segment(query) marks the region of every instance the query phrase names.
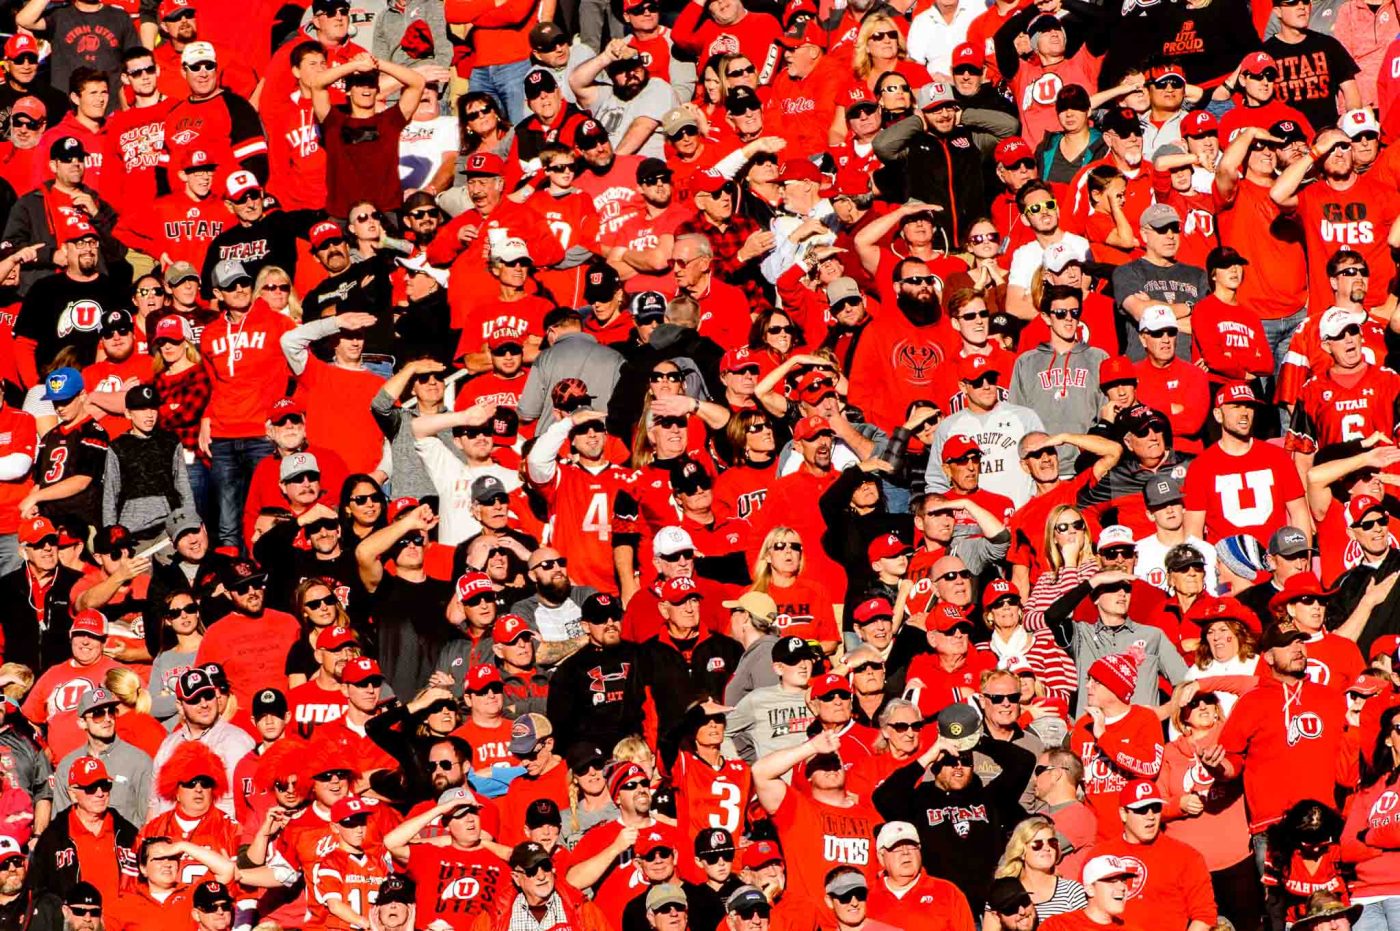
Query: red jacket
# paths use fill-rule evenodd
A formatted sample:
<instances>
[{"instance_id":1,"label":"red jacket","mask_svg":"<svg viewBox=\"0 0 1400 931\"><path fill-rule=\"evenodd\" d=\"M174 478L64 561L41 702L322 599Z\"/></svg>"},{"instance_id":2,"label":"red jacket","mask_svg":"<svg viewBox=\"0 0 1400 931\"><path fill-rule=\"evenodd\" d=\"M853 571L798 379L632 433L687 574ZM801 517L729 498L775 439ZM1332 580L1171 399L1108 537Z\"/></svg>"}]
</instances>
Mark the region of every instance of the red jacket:
<instances>
[{"instance_id":1,"label":"red jacket","mask_svg":"<svg viewBox=\"0 0 1400 931\"><path fill-rule=\"evenodd\" d=\"M1341 860L1355 865L1356 878L1349 891L1355 897L1400 895L1400 786L1392 785L1392 777L1386 777L1360 792L1353 801L1341 838Z\"/></svg>"}]
</instances>

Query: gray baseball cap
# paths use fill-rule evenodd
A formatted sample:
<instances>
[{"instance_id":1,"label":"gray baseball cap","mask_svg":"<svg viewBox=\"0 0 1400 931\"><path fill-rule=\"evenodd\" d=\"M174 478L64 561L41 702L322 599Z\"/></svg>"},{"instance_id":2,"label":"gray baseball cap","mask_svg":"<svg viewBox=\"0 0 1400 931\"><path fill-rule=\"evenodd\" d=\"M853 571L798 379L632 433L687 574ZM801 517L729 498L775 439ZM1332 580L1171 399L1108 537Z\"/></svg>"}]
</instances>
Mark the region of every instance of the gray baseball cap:
<instances>
[{"instance_id":1,"label":"gray baseball cap","mask_svg":"<svg viewBox=\"0 0 1400 931\"><path fill-rule=\"evenodd\" d=\"M1183 500L1183 495L1180 481L1169 475L1154 478L1148 481L1143 490L1144 501L1147 508L1152 510Z\"/></svg>"}]
</instances>

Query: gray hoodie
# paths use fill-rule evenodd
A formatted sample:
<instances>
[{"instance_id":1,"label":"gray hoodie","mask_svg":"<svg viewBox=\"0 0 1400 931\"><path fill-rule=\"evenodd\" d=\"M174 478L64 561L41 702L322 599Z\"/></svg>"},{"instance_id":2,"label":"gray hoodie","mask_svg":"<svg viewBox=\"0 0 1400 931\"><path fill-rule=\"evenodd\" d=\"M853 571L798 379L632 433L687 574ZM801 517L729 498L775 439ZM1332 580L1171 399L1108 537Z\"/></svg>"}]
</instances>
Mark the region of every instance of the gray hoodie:
<instances>
[{"instance_id":1,"label":"gray hoodie","mask_svg":"<svg viewBox=\"0 0 1400 931\"><path fill-rule=\"evenodd\" d=\"M1103 400L1099 393L1099 368L1108 353L1082 342L1076 343L1067 354L1056 353L1048 341L1024 353L1015 361L1009 387L1009 402L1031 408L1039 415L1047 433L1086 433L1095 420ZM1079 451L1072 445L1066 444L1058 447L1062 469L1071 469Z\"/></svg>"}]
</instances>

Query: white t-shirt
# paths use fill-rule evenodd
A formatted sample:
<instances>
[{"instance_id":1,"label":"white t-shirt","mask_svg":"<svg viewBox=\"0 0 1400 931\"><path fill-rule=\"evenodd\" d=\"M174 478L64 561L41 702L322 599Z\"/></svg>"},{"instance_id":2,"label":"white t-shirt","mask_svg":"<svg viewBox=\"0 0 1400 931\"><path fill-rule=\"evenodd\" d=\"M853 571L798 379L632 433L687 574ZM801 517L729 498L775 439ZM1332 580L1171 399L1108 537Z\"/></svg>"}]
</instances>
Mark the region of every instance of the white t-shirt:
<instances>
[{"instance_id":1,"label":"white t-shirt","mask_svg":"<svg viewBox=\"0 0 1400 931\"><path fill-rule=\"evenodd\" d=\"M1172 546L1160 541L1154 534L1135 541L1137 556L1135 575L1144 581L1164 591L1168 591L1167 573L1165 567L1165 556ZM1205 592L1210 593L1217 591L1216 566L1217 556L1214 548L1199 538L1188 537L1185 542L1202 556L1205 566Z\"/></svg>"},{"instance_id":2,"label":"white t-shirt","mask_svg":"<svg viewBox=\"0 0 1400 931\"><path fill-rule=\"evenodd\" d=\"M1039 414L1029 408L1003 401L987 414L976 414L969 410L959 411L945 418L936 429L926 473L926 485L929 491L944 493L950 485L942 466L942 449L948 438L956 434L967 434L977 443L983 455L979 485L982 489L1008 497L1018 509L1029 500L1033 492L1032 479L1021 466L1018 454L1018 443L1029 432L1045 431Z\"/></svg>"},{"instance_id":3,"label":"white t-shirt","mask_svg":"<svg viewBox=\"0 0 1400 931\"><path fill-rule=\"evenodd\" d=\"M401 132L399 148L399 174L404 190L421 188L431 179L442 163L444 155L457 152L459 145L459 131L456 116L447 115L424 121L410 121Z\"/></svg>"},{"instance_id":4,"label":"white t-shirt","mask_svg":"<svg viewBox=\"0 0 1400 931\"><path fill-rule=\"evenodd\" d=\"M1008 278L1008 285L1020 287L1029 290L1035 270L1042 266L1045 249L1037 239L1033 238L1013 252ZM1085 254L1089 254L1090 250L1089 242L1085 238L1065 231L1062 241L1074 245Z\"/></svg>"}]
</instances>

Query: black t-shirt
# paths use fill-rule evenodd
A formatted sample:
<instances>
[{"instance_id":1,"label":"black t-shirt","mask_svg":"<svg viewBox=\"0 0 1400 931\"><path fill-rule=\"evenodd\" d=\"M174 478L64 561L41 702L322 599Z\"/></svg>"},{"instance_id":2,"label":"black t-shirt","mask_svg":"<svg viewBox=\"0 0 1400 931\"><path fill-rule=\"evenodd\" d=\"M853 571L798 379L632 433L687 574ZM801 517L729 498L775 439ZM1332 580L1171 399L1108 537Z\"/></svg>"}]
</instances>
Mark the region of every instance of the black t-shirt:
<instances>
[{"instance_id":1,"label":"black t-shirt","mask_svg":"<svg viewBox=\"0 0 1400 931\"><path fill-rule=\"evenodd\" d=\"M1346 48L1333 37L1308 30L1302 42L1286 43L1276 35L1265 41L1263 49L1275 58L1281 75L1275 86L1276 98L1302 112L1314 127L1329 127L1337 124L1339 115L1336 99L1341 84L1354 78L1359 73L1359 68Z\"/></svg>"},{"instance_id":2,"label":"black t-shirt","mask_svg":"<svg viewBox=\"0 0 1400 931\"><path fill-rule=\"evenodd\" d=\"M53 8L43 14L47 30L41 34L50 40L53 46L50 82L57 90L67 91L72 71L81 66L94 68L108 74L111 97L108 113L118 109L123 51L141 45L130 15L116 6L104 6L95 12L82 12L72 5Z\"/></svg>"},{"instance_id":3,"label":"black t-shirt","mask_svg":"<svg viewBox=\"0 0 1400 931\"><path fill-rule=\"evenodd\" d=\"M40 488L49 487L69 478L86 476L91 479L87 487L75 495L45 503L40 507L43 515L59 524L64 518L75 518L93 526L100 525L100 510L102 483L109 443L108 435L104 428L88 417L70 427L58 426L42 437L37 448L32 474L33 479Z\"/></svg>"},{"instance_id":4,"label":"black t-shirt","mask_svg":"<svg viewBox=\"0 0 1400 931\"><path fill-rule=\"evenodd\" d=\"M431 579L413 584L386 573L379 586L369 599L370 611L378 637L378 662L395 695L412 696L425 686L436 665L443 643L458 636L445 617L445 607L452 595L452 587L447 582Z\"/></svg>"},{"instance_id":5,"label":"black t-shirt","mask_svg":"<svg viewBox=\"0 0 1400 931\"><path fill-rule=\"evenodd\" d=\"M240 261L251 276L256 277L263 267L271 265L281 267L294 280L296 271L297 257L296 238L304 235L311 225L325 215L319 211L275 211L246 226L240 223L226 227L212 242L206 253L202 276L206 299L212 298L213 269L220 260L229 259Z\"/></svg>"},{"instance_id":6,"label":"black t-shirt","mask_svg":"<svg viewBox=\"0 0 1400 931\"><path fill-rule=\"evenodd\" d=\"M354 311L373 314L379 321L366 335L364 353L391 354L395 353L390 274L393 270L393 260L381 253L362 261L353 262L345 271L324 280L310 291L303 300L303 317L306 322L329 315Z\"/></svg>"},{"instance_id":7,"label":"black t-shirt","mask_svg":"<svg viewBox=\"0 0 1400 931\"><path fill-rule=\"evenodd\" d=\"M14 329L14 336L34 340L36 344L35 358L41 375L60 348L71 345L78 349L80 359L85 366L95 360L101 318L106 311L126 306L126 298L106 275L99 275L90 281L77 282L65 273L57 273L37 280L24 298Z\"/></svg>"}]
</instances>

